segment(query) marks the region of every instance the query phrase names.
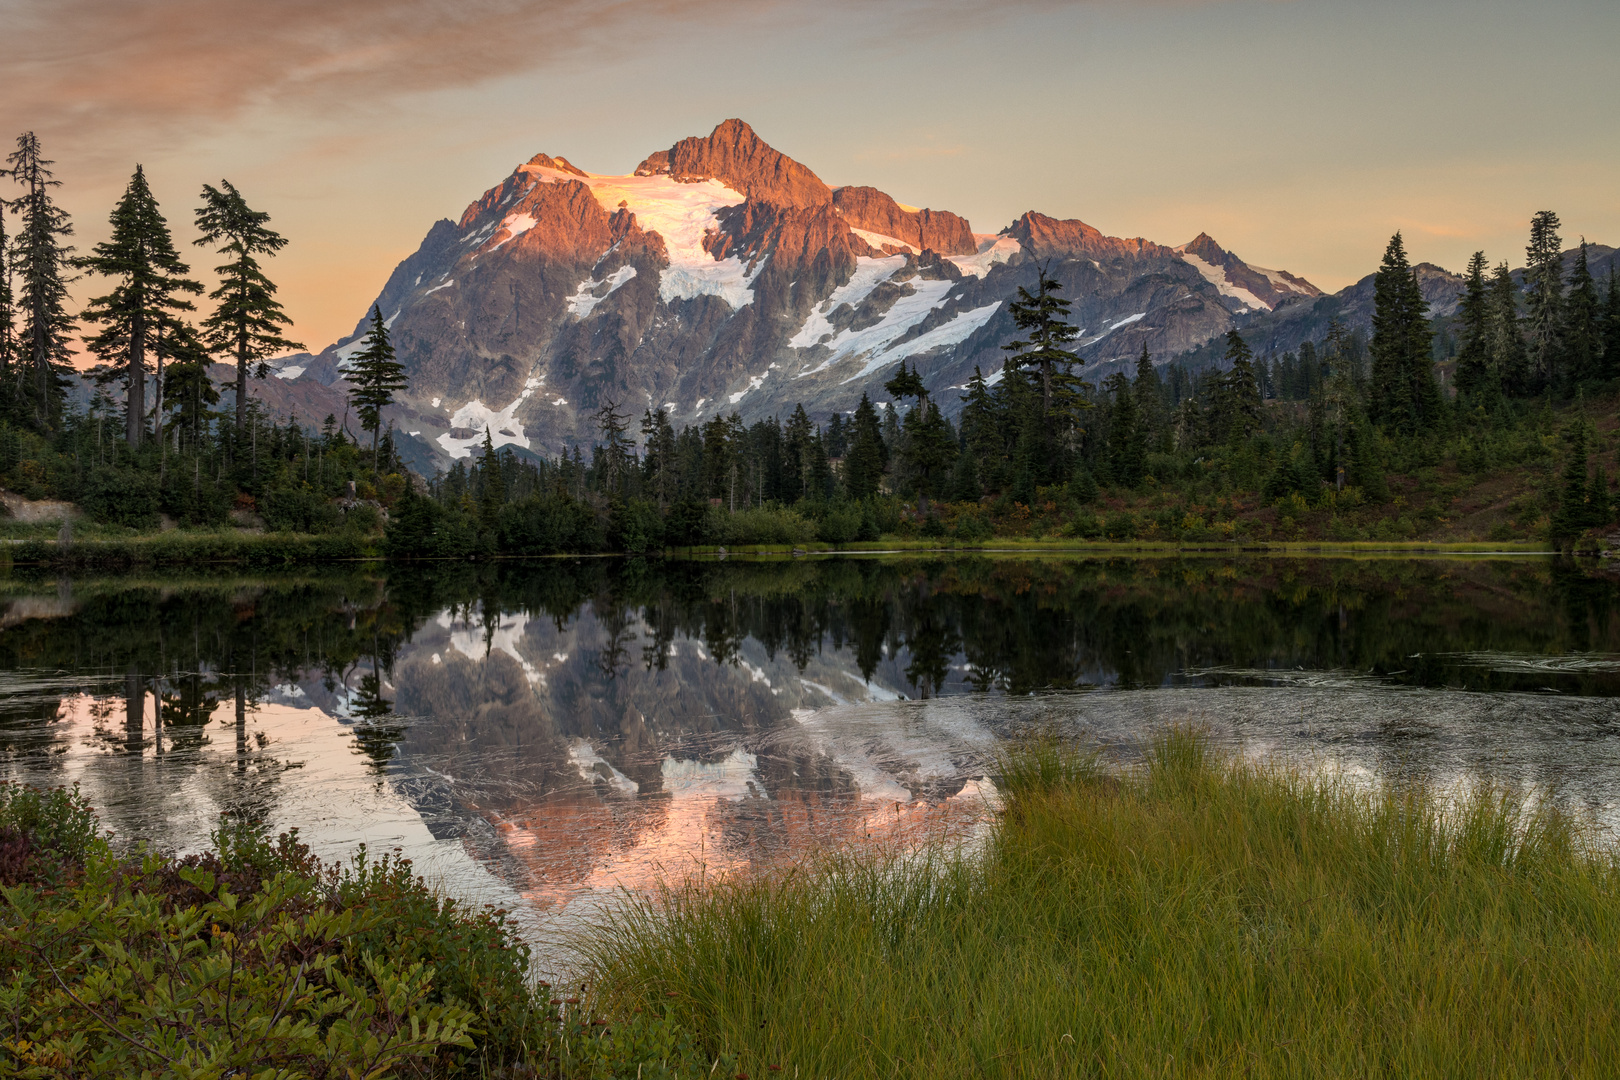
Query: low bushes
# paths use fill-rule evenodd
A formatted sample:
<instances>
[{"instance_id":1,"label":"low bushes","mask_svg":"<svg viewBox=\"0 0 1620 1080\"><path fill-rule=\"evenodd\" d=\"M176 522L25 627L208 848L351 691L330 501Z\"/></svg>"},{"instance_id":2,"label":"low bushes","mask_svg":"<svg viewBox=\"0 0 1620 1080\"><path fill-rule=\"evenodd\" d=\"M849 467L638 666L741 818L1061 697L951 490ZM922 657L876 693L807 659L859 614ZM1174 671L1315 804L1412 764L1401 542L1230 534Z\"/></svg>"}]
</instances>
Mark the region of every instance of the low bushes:
<instances>
[{"instance_id":1,"label":"low bushes","mask_svg":"<svg viewBox=\"0 0 1620 1080\"><path fill-rule=\"evenodd\" d=\"M561 1078L698 1077L732 1062L707 1056L661 1009L612 1023L527 981L528 950L514 939L500 911L471 911L430 891L404 860L358 856L346 866L322 866L293 835L271 842L254 826L224 823L214 834L210 852L176 859L149 852L116 853L96 831L94 817L75 792L0 785L0 972L0 1077L437 1077L508 1075Z\"/></svg>"}]
</instances>

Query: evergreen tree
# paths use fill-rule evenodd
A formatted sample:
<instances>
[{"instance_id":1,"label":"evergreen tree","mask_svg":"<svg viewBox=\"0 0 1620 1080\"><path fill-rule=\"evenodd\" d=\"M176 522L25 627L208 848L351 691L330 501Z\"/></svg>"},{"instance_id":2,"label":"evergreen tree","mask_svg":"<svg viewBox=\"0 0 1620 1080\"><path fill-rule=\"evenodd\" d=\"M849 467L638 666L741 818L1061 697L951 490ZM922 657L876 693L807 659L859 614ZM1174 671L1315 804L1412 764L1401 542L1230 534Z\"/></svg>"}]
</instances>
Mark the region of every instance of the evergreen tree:
<instances>
[{"instance_id":1,"label":"evergreen tree","mask_svg":"<svg viewBox=\"0 0 1620 1080\"><path fill-rule=\"evenodd\" d=\"M633 471L633 444L628 435L628 418L618 411L616 403L611 399L605 399L598 409L596 416L597 425L602 437L600 463L597 479L600 490L618 499L628 496L627 483Z\"/></svg>"},{"instance_id":2,"label":"evergreen tree","mask_svg":"<svg viewBox=\"0 0 1620 1080\"><path fill-rule=\"evenodd\" d=\"M829 458L842 459L846 453L848 448L846 433L846 426L841 415L835 412L831 415L823 436L826 452Z\"/></svg>"},{"instance_id":3,"label":"evergreen tree","mask_svg":"<svg viewBox=\"0 0 1620 1080\"><path fill-rule=\"evenodd\" d=\"M194 310L194 305L175 294L200 294L203 286L185 276L189 270L176 251L166 222L146 180L139 165L110 217L111 239L95 246L89 256L76 260L78 266L116 281L111 293L92 299L80 317L86 322L102 325L102 331L85 342L98 357L121 368L126 404L126 441L132 449L140 446L145 430L148 354L155 360L163 333L178 334L176 312Z\"/></svg>"},{"instance_id":4,"label":"evergreen tree","mask_svg":"<svg viewBox=\"0 0 1620 1080\"><path fill-rule=\"evenodd\" d=\"M1423 300L1415 272L1408 260L1399 231L1392 237L1375 278L1375 310L1373 318L1371 407L1374 419L1391 427L1410 433L1431 428L1439 421L1440 397L1433 371L1432 331L1426 317L1427 303Z\"/></svg>"},{"instance_id":5,"label":"evergreen tree","mask_svg":"<svg viewBox=\"0 0 1620 1080\"><path fill-rule=\"evenodd\" d=\"M810 495L813 485L810 474L813 462L814 427L802 405L798 404L784 429L782 439L782 471L779 496L783 502L792 503Z\"/></svg>"},{"instance_id":6,"label":"evergreen tree","mask_svg":"<svg viewBox=\"0 0 1620 1080\"><path fill-rule=\"evenodd\" d=\"M1559 219L1553 211L1540 211L1532 218L1530 241L1526 249L1527 258L1526 277L1527 295L1525 323L1531 372L1537 387L1552 385L1562 373L1565 348L1565 307L1563 293L1561 239L1558 233Z\"/></svg>"},{"instance_id":7,"label":"evergreen tree","mask_svg":"<svg viewBox=\"0 0 1620 1080\"><path fill-rule=\"evenodd\" d=\"M1611 521L1613 514L1613 508L1609 493L1608 484L1604 467L1600 460L1597 465L1586 495L1586 508L1589 525L1593 527L1605 525Z\"/></svg>"},{"instance_id":8,"label":"evergreen tree","mask_svg":"<svg viewBox=\"0 0 1620 1080\"><path fill-rule=\"evenodd\" d=\"M849 447L844 458L843 476L845 488L851 497L857 499L866 498L878 491L886 464L887 451L882 436L876 409L864 393L853 417Z\"/></svg>"},{"instance_id":9,"label":"evergreen tree","mask_svg":"<svg viewBox=\"0 0 1620 1080\"><path fill-rule=\"evenodd\" d=\"M1595 282L1590 272L1584 238L1580 243L1565 302L1566 355L1569 379L1576 381L1598 377L1602 347L1601 310Z\"/></svg>"},{"instance_id":10,"label":"evergreen tree","mask_svg":"<svg viewBox=\"0 0 1620 1080\"><path fill-rule=\"evenodd\" d=\"M805 497L814 501L825 502L833 499L834 479L824 439L819 432L813 432L810 448L809 486Z\"/></svg>"},{"instance_id":11,"label":"evergreen tree","mask_svg":"<svg viewBox=\"0 0 1620 1080\"><path fill-rule=\"evenodd\" d=\"M1491 343L1491 319L1490 300L1485 274L1487 265L1483 251L1476 251L1468 264L1464 294L1460 302L1461 342L1456 365L1456 384L1460 395L1473 397L1483 393L1489 380Z\"/></svg>"},{"instance_id":12,"label":"evergreen tree","mask_svg":"<svg viewBox=\"0 0 1620 1080\"><path fill-rule=\"evenodd\" d=\"M1166 427L1164 412L1164 387L1157 373L1145 341L1138 360L1133 388L1138 420L1143 436L1144 447L1154 450L1164 450L1163 439Z\"/></svg>"},{"instance_id":13,"label":"evergreen tree","mask_svg":"<svg viewBox=\"0 0 1620 1080\"><path fill-rule=\"evenodd\" d=\"M2 171L25 189L23 195L2 204L19 214L19 233L12 243L12 268L18 284L15 302L21 313L17 347L17 403L20 415L43 431L53 426L60 416L66 383L63 373L70 367L71 350L68 341L75 322L66 309L72 248L61 241L73 231L66 212L55 205L50 190L60 185L49 168L54 162L42 158L39 141L32 131L19 136L16 149L6 160L10 168Z\"/></svg>"},{"instance_id":14,"label":"evergreen tree","mask_svg":"<svg viewBox=\"0 0 1620 1080\"><path fill-rule=\"evenodd\" d=\"M267 227L269 213L252 210L231 182L222 180L220 190L205 184L201 194L203 205L196 210L196 226L202 235L195 243L200 246L220 244L217 250L229 260L215 269L221 283L208 297L218 303L216 309L203 323L205 341L215 353L232 357L236 365L235 426L239 434L246 429L249 365L257 362L255 377L262 379L269 372L264 360L277 353L304 347L281 336L290 322L276 296L276 286L264 273L256 257L273 255L286 245L286 239Z\"/></svg>"},{"instance_id":15,"label":"evergreen tree","mask_svg":"<svg viewBox=\"0 0 1620 1080\"><path fill-rule=\"evenodd\" d=\"M491 432L486 425L485 437L478 465L479 497L479 515L481 528L491 532L495 530L500 510L507 500L503 472L499 458L493 444Z\"/></svg>"},{"instance_id":16,"label":"evergreen tree","mask_svg":"<svg viewBox=\"0 0 1620 1080\"><path fill-rule=\"evenodd\" d=\"M915 398L920 402L927 401L928 393L916 369L908 370L904 359L893 377L885 385L885 390L897 401L909 397Z\"/></svg>"},{"instance_id":17,"label":"evergreen tree","mask_svg":"<svg viewBox=\"0 0 1620 1080\"><path fill-rule=\"evenodd\" d=\"M942 493L951 463L956 459L956 440L947 421L933 403L924 398L908 414L904 423L905 471L919 495L921 512L928 513L928 497Z\"/></svg>"},{"instance_id":18,"label":"evergreen tree","mask_svg":"<svg viewBox=\"0 0 1620 1080\"><path fill-rule=\"evenodd\" d=\"M363 430L370 431L373 437L373 475L377 472L377 450L382 410L393 402L395 394L404 391L408 384L402 364L398 362L379 308L375 306L371 324L360 351L351 358L346 376L350 384L349 401L356 408ZM245 387L239 367L238 389Z\"/></svg>"},{"instance_id":19,"label":"evergreen tree","mask_svg":"<svg viewBox=\"0 0 1620 1080\"><path fill-rule=\"evenodd\" d=\"M16 358L16 326L13 297L11 263L5 224L6 204L0 199L0 402L4 401L7 393L13 386L12 368Z\"/></svg>"},{"instance_id":20,"label":"evergreen tree","mask_svg":"<svg viewBox=\"0 0 1620 1080\"><path fill-rule=\"evenodd\" d=\"M174 411L172 425L177 428L194 453L200 451L210 421L213 417L210 407L218 403L220 395L208 374L208 358L205 349L190 326L184 326L184 336L170 338L166 343L166 350L172 359L162 377L162 412Z\"/></svg>"},{"instance_id":21,"label":"evergreen tree","mask_svg":"<svg viewBox=\"0 0 1620 1080\"><path fill-rule=\"evenodd\" d=\"M1565 542L1587 528L1600 523L1595 517L1594 509L1589 500L1591 489L1587 473L1589 433L1584 419L1577 419L1566 434L1568 448L1560 483L1558 507L1552 518L1552 532L1555 539Z\"/></svg>"},{"instance_id":22,"label":"evergreen tree","mask_svg":"<svg viewBox=\"0 0 1620 1080\"><path fill-rule=\"evenodd\" d=\"M1321 364L1315 344L1308 340L1301 344L1295 385L1292 400L1308 400L1313 388L1321 382ZM1334 332L1337 328L1336 321L1329 333L1329 342L1335 341Z\"/></svg>"},{"instance_id":23,"label":"evergreen tree","mask_svg":"<svg viewBox=\"0 0 1620 1080\"><path fill-rule=\"evenodd\" d=\"M1128 488L1135 488L1141 481L1145 471L1145 457L1144 436L1140 425L1134 390L1128 377L1122 372L1115 372L1104 382L1104 390L1112 396L1112 406L1109 418L1108 449L1110 473L1114 482Z\"/></svg>"},{"instance_id":24,"label":"evergreen tree","mask_svg":"<svg viewBox=\"0 0 1620 1080\"><path fill-rule=\"evenodd\" d=\"M718 414L701 428L702 451L703 495L711 499L724 499L728 493L736 466L735 451L730 438L730 429L724 417Z\"/></svg>"},{"instance_id":25,"label":"evergreen tree","mask_svg":"<svg viewBox=\"0 0 1620 1080\"><path fill-rule=\"evenodd\" d=\"M1518 311L1518 290L1507 264L1503 262L1498 265L1493 274L1490 294L1491 344L1492 366L1505 392L1513 396L1523 396L1531 392L1528 355L1522 330L1522 321Z\"/></svg>"},{"instance_id":26,"label":"evergreen tree","mask_svg":"<svg viewBox=\"0 0 1620 1080\"><path fill-rule=\"evenodd\" d=\"M669 421L667 411L661 408L655 411L650 409L645 412L641 427L643 439L643 487L654 495L661 512L672 501L679 487L677 473L679 465L676 435Z\"/></svg>"},{"instance_id":27,"label":"evergreen tree","mask_svg":"<svg viewBox=\"0 0 1620 1080\"><path fill-rule=\"evenodd\" d=\"M1620 378L1620 279L1611 263L1603 317L1602 371L1605 378Z\"/></svg>"},{"instance_id":28,"label":"evergreen tree","mask_svg":"<svg viewBox=\"0 0 1620 1080\"><path fill-rule=\"evenodd\" d=\"M1258 431L1261 424L1261 401L1254 371L1252 350L1235 328L1228 332L1225 359L1229 366L1226 372L1218 376L1213 395L1212 419L1216 437L1235 442L1245 440Z\"/></svg>"},{"instance_id":29,"label":"evergreen tree","mask_svg":"<svg viewBox=\"0 0 1620 1080\"><path fill-rule=\"evenodd\" d=\"M1049 277L1044 265L1037 268L1038 280L1036 292L1032 294L1021 285L1018 289L1018 298L1009 304L1009 311L1018 330L1027 336L1004 345L1003 349L1014 354L1012 363L1022 370L1038 372L1042 403L1041 412L1049 430L1055 402L1062 393L1065 384L1072 381L1068 370L1080 360L1080 356L1064 347L1078 338L1079 331L1068 322L1067 314L1071 303L1054 295L1062 288L1061 282Z\"/></svg>"}]
</instances>

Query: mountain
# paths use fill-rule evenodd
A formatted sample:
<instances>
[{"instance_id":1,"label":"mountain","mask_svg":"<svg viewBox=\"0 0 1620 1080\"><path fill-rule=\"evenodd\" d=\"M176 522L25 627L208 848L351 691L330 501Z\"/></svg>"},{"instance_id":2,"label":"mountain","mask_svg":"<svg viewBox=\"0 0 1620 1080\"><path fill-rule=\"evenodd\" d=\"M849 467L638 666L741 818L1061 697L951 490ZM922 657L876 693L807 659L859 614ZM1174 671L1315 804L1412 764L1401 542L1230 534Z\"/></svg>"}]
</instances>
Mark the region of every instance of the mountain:
<instances>
[{"instance_id":1,"label":"mountain","mask_svg":"<svg viewBox=\"0 0 1620 1080\"><path fill-rule=\"evenodd\" d=\"M882 384L903 359L916 364L931 390L961 386L977 367L999 372L1004 343L1016 337L1008 306L1020 287L1034 288L1040 265L1060 282L1082 336L1078 351L1093 364L1135 357L1145 344L1161 361L1196 347L1246 318L1317 300L1322 292L1298 276L1248 265L1204 234L1180 248L1104 235L1084 222L1026 213L998 233L977 233L954 212L910 207L872 187L830 187L807 167L767 145L745 122L728 119L708 135L650 154L629 177L589 173L562 157L537 154L451 220L435 222L416 252L397 266L376 298L410 378L410 389L392 413L409 461L428 472L476 451L487 428L494 443L550 455L596 436L594 414L610 400L634 419L647 407L665 407L678 427L736 411L746 419L785 414L801 401L817 420L854 407L863 392L886 401ZM370 304L351 335L318 354L286 358L277 374L286 382L341 390L342 367L359 348ZM326 404L332 393L301 395Z\"/></svg>"},{"instance_id":2,"label":"mountain","mask_svg":"<svg viewBox=\"0 0 1620 1080\"><path fill-rule=\"evenodd\" d=\"M1296 350L1304 341L1320 342L1326 337L1330 325L1336 320L1348 330L1370 333L1374 308L1375 274L1371 274L1332 295L1322 295L1310 303L1290 301L1277 304L1270 310L1259 310L1237 320L1239 328L1254 351L1261 356ZM1421 294L1429 306L1429 317L1447 321L1456 316L1466 283L1464 277L1428 262L1415 265ZM1601 296L1610 272L1620 273L1620 259L1615 248L1599 244L1587 244L1589 271L1598 282ZM1193 368L1219 363L1225 352L1224 341L1212 340L1181 355L1180 360ZM1578 249L1568 249L1562 257L1566 285L1574 268ZM1522 289L1525 284L1525 270L1513 270L1512 276Z\"/></svg>"}]
</instances>

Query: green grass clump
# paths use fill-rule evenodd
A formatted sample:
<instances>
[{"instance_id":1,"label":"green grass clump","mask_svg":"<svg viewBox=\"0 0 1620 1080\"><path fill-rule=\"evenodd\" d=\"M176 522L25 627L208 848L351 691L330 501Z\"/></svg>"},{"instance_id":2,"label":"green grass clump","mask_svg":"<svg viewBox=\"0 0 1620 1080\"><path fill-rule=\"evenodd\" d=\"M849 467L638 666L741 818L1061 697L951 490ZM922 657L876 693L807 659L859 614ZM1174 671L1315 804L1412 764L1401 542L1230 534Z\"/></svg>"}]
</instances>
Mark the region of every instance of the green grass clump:
<instances>
[{"instance_id":1,"label":"green grass clump","mask_svg":"<svg viewBox=\"0 0 1620 1080\"><path fill-rule=\"evenodd\" d=\"M831 858L813 867L714 887L677 889L624 915L596 947L601 993L618 1007L669 1000L675 1017L705 1043L737 1050L747 1074L813 1077L1088 1076L1612 1076L1620 1056L1620 866L1556 809L1501 790L1482 790L1457 805L1420 790L1371 791L1220 757L1195 732L1160 737L1141 767L1114 773L1048 739L1002 762L1005 814L981 856L930 861Z\"/></svg>"}]
</instances>

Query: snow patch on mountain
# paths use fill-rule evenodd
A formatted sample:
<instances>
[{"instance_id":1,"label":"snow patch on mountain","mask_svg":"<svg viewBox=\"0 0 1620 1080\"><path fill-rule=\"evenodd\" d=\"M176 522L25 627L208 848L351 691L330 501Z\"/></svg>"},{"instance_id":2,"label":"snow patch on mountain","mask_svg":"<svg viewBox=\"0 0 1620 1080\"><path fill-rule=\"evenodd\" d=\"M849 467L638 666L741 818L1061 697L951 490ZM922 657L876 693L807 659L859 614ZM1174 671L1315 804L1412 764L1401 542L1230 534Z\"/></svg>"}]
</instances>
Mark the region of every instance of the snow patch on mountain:
<instances>
[{"instance_id":1,"label":"snow patch on mountain","mask_svg":"<svg viewBox=\"0 0 1620 1080\"><path fill-rule=\"evenodd\" d=\"M1185 252L1180 252L1181 258L1191 265L1223 295L1239 301L1251 309L1269 311L1271 307L1248 290L1234 285L1226 279L1224 270L1209 263L1195 255Z\"/></svg>"},{"instance_id":2,"label":"snow patch on mountain","mask_svg":"<svg viewBox=\"0 0 1620 1080\"><path fill-rule=\"evenodd\" d=\"M908 242L897 238L858 228L850 227L851 232L871 246L880 249L885 245L890 245L906 251L916 252L915 247Z\"/></svg>"},{"instance_id":3,"label":"snow patch on mountain","mask_svg":"<svg viewBox=\"0 0 1620 1080\"><path fill-rule=\"evenodd\" d=\"M1145 317L1146 312L1132 314L1120 319L1102 330L1098 335L1084 343L1089 345L1099 341L1113 332L1123 327L1140 321Z\"/></svg>"},{"instance_id":4,"label":"snow patch on mountain","mask_svg":"<svg viewBox=\"0 0 1620 1080\"><path fill-rule=\"evenodd\" d=\"M581 319L588 317L596 306L636 276L637 270L633 265L624 265L603 280L588 279L581 284L575 294L571 295L566 302L569 311ZM596 290L605 285L609 286L600 295L596 295Z\"/></svg>"},{"instance_id":5,"label":"snow patch on mountain","mask_svg":"<svg viewBox=\"0 0 1620 1080\"><path fill-rule=\"evenodd\" d=\"M717 210L743 203L744 196L717 180L681 184L665 174L650 176L579 175L528 163L521 168L541 180L554 183L585 182L603 209L612 214L622 205L636 216L640 228L662 236L671 265L660 274L659 296L664 303L707 295L719 296L737 310L753 301L752 281L763 266L763 261L750 273L746 265L734 255L717 261L703 246L704 235L718 227Z\"/></svg>"},{"instance_id":6,"label":"snow patch on mountain","mask_svg":"<svg viewBox=\"0 0 1620 1080\"><path fill-rule=\"evenodd\" d=\"M510 214L501 221L499 232L505 232L504 236L489 249L491 253L507 243L533 228L538 222L533 216L527 213Z\"/></svg>"},{"instance_id":7,"label":"snow patch on mountain","mask_svg":"<svg viewBox=\"0 0 1620 1080\"><path fill-rule=\"evenodd\" d=\"M531 444L515 414L520 405L531 397L544 381L544 376L528 379L523 390L515 400L499 411L492 410L477 399L462 405L450 418L451 430L439 435L437 441L453 459L468 457L481 446L487 430L494 448L512 444L529 450ZM471 430L471 435L457 438L453 433L458 430Z\"/></svg>"},{"instance_id":8,"label":"snow patch on mountain","mask_svg":"<svg viewBox=\"0 0 1620 1080\"><path fill-rule=\"evenodd\" d=\"M800 372L800 377L822 371L844 358L883 350L902 336L943 302L954 283L949 281L932 281L914 279L909 283L914 290L912 294L900 297L877 324L860 330L845 329L826 344L831 354L811 370Z\"/></svg>"},{"instance_id":9,"label":"snow patch on mountain","mask_svg":"<svg viewBox=\"0 0 1620 1080\"><path fill-rule=\"evenodd\" d=\"M964 341L986 323L1002 305L1000 300L988 305L958 314L950 321L913 339L891 347L882 354L879 362L887 363L928 352L938 348L957 344Z\"/></svg>"},{"instance_id":10,"label":"snow patch on mountain","mask_svg":"<svg viewBox=\"0 0 1620 1080\"><path fill-rule=\"evenodd\" d=\"M816 344L826 335L833 333L833 328L826 317L845 303L857 306L875 289L905 265L907 259L903 254L882 258L857 257L857 267L850 280L833 291L827 299L813 311L802 328L788 343L793 348L807 348Z\"/></svg>"},{"instance_id":11,"label":"snow patch on mountain","mask_svg":"<svg viewBox=\"0 0 1620 1080\"><path fill-rule=\"evenodd\" d=\"M734 406L739 403L744 396L751 392L760 388L769 374L769 370L750 378L749 385L739 392L729 395L729 403Z\"/></svg>"},{"instance_id":12,"label":"snow patch on mountain","mask_svg":"<svg viewBox=\"0 0 1620 1080\"><path fill-rule=\"evenodd\" d=\"M1014 238L997 234L973 234L978 244L978 251L973 255L947 256L947 260L954 264L966 275L982 278L986 276L994 265L1006 262L1021 250L1021 244Z\"/></svg>"}]
</instances>

